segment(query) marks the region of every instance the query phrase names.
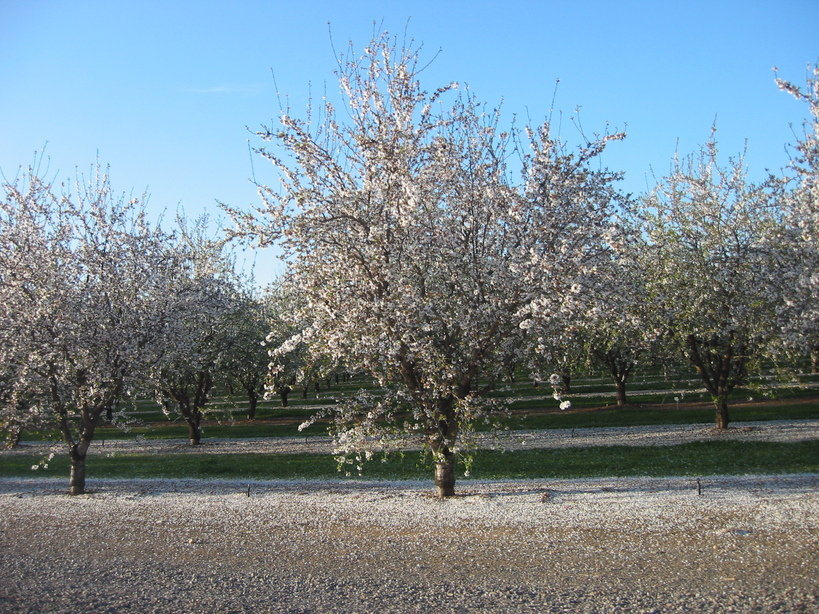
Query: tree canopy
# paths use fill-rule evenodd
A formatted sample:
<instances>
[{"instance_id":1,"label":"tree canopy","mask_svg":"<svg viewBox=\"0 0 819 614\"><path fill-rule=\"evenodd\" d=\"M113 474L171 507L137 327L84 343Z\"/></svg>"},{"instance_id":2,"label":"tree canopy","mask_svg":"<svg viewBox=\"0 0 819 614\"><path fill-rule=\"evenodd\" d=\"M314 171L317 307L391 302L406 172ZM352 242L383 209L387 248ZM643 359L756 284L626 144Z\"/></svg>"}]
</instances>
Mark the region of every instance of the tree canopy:
<instances>
[{"instance_id":1,"label":"tree canopy","mask_svg":"<svg viewBox=\"0 0 819 614\"><path fill-rule=\"evenodd\" d=\"M281 173L281 187L259 186L265 203L259 220L242 219L249 230L265 240L279 240L289 259L287 283L300 298L297 318L307 323L298 340L355 370L366 370L388 389L387 396L353 403L335 412L342 451L360 450L398 430L416 432L434 455L439 495L451 495L454 488L454 456L474 422L491 406L481 395L507 375L509 365L522 362L530 349L543 349L584 306L584 291L593 284L597 268L615 231L609 217L618 195L612 186L617 174L594 168L592 161L608 142L624 135L606 135L573 152L551 135L549 124L521 131L501 128L501 112L487 109L468 91L451 82L429 93L419 84L420 60L416 48L399 46L382 33L359 56L351 50L341 61L338 75L346 106L340 113L329 103L322 109L321 120L312 124L283 112L280 128L263 130L259 135L277 146L260 150ZM519 180L509 161L519 160Z\"/></svg>"}]
</instances>

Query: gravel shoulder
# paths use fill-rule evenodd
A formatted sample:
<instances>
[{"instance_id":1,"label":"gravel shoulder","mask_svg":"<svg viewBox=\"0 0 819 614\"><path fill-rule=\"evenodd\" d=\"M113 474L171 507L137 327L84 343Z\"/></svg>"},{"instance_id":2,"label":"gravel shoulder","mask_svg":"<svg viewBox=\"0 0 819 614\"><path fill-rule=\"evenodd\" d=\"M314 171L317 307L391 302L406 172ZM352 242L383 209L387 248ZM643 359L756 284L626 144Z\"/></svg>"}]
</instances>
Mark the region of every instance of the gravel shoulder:
<instances>
[{"instance_id":1,"label":"gravel shoulder","mask_svg":"<svg viewBox=\"0 0 819 614\"><path fill-rule=\"evenodd\" d=\"M819 606L819 495L819 475L709 477L700 479L701 494L692 478L657 478L464 482L459 496L442 502L431 497L428 482L301 481L93 480L98 492L78 497L66 497L64 480L0 479L0 612L26 612L460 612L487 611L520 612L814 612Z\"/></svg>"}]
</instances>

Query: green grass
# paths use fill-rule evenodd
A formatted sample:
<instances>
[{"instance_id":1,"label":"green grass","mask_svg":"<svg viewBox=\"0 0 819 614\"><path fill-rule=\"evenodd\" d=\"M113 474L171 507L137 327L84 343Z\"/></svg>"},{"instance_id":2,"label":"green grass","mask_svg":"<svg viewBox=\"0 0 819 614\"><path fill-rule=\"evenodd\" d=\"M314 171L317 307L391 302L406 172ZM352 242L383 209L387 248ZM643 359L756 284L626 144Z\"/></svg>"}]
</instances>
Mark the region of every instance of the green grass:
<instances>
[{"instance_id":1,"label":"green grass","mask_svg":"<svg viewBox=\"0 0 819 614\"><path fill-rule=\"evenodd\" d=\"M711 398L708 393L687 391L684 393L667 393L661 394L653 393L642 387L634 392L627 392L627 398L629 405L653 404L664 404L674 407L674 396L680 396L683 403L704 402L710 402ZM751 398L764 402L768 400L808 398L817 397L817 390L804 388L788 388L784 387L769 392L767 397L763 396L757 391L742 389L737 389L730 399L728 404L738 404L746 402ZM574 408L590 408L616 404L613 390L605 394L582 397L577 394L585 394L584 390L576 393L567 393L564 398L570 399ZM514 410L539 409L555 409L559 404L550 396L541 396L537 398L514 399L509 406Z\"/></svg>"},{"instance_id":2,"label":"green grass","mask_svg":"<svg viewBox=\"0 0 819 614\"><path fill-rule=\"evenodd\" d=\"M507 423L511 428L519 430L570 428L612 427L681 424L713 423L715 419L714 409L707 407L688 409L665 409L632 407L618 408L614 407L596 411L573 413L531 413L527 415L515 416ZM731 422L814 419L819 418L819 403L794 403L779 405L754 405L729 407Z\"/></svg>"},{"instance_id":3,"label":"green grass","mask_svg":"<svg viewBox=\"0 0 819 614\"><path fill-rule=\"evenodd\" d=\"M476 457L473 473L475 477L496 479L507 478L564 478L630 476L662 476L681 475L813 473L819 471L819 445L818 441L790 443L723 441L719 442L695 442L673 446L650 446L644 447L614 446L608 447L528 450L509 453L485 451Z\"/></svg>"},{"instance_id":4,"label":"green grass","mask_svg":"<svg viewBox=\"0 0 819 614\"><path fill-rule=\"evenodd\" d=\"M312 414L317 406L332 405L363 388L377 394L380 390L364 378L327 387L323 385L320 392L310 391L307 398L302 398L301 390L292 391L289 400L289 407L283 409L278 398L260 401L257 410L257 419L267 419L281 417L292 417L303 418ZM708 400L708 394L693 391L702 387L702 383L694 376L680 374L672 378L645 375L628 383L629 402L636 404L672 402L674 395L684 396L685 401ZM557 406L551 397L551 389L546 383L536 388L525 378L512 383L504 383L496 390L489 393L488 397L512 399L512 409L551 408ZM590 377L577 377L572 384L572 391L568 396L575 407L594 407L614 402L614 387L608 378ZM245 418L247 399L241 394L214 396L207 408L207 412L214 418L233 416L238 419ZM162 421L166 419L157 403L149 398L132 401L132 406L123 408L126 414L146 422ZM775 389L775 394L779 397L815 396L817 391L792 387ZM760 392L747 389L736 389L734 396L735 400L745 399L750 396L760 397ZM799 379L803 382L819 381L819 376L802 375ZM666 393L653 392L661 390L674 390L680 392Z\"/></svg>"},{"instance_id":5,"label":"green grass","mask_svg":"<svg viewBox=\"0 0 819 614\"><path fill-rule=\"evenodd\" d=\"M667 476L682 475L819 473L819 441L790 443L718 441L689 443L673 446L630 447L626 446L557 449L538 449L508 452L477 451L471 477L482 479L610 477L615 476ZM224 454L133 455L118 454L113 456L92 456L87 460L89 482L96 478L208 478L241 479L339 478L335 461L330 455L306 454ZM432 466L416 452L393 456L383 463L376 459L365 465L363 477L377 479L432 479ZM40 459L36 456L7 455L0 464L0 476L55 477L68 476L68 461L65 455L55 457L45 470L33 471L29 468Z\"/></svg>"},{"instance_id":6,"label":"green grass","mask_svg":"<svg viewBox=\"0 0 819 614\"><path fill-rule=\"evenodd\" d=\"M570 413L551 410L546 412L536 411L535 407L544 407L543 403L533 406L528 415L515 415L503 423L514 430L527 430L567 428L614 427L623 426L714 423L714 410L709 407L676 409L673 405L667 405L663 408L630 406L619 408L613 406L593 411ZM289 415L283 414L286 409L278 417L294 419L292 423L263 422L249 423L241 421L218 424L206 424L203 428L204 438L231 438L309 436L326 435L326 424L317 423L300 432L297 426L308 416L313 414L312 410L296 410ZM758 403L751 405L736 405L730 407L731 422L813 419L819 418L819 401L811 403ZM187 427L180 421L168 422L153 426L134 426L128 433L114 427L99 427L95 434L95 441L130 439L137 435L152 439L186 439L188 435ZM25 433L23 440L60 439L56 433Z\"/></svg>"}]
</instances>

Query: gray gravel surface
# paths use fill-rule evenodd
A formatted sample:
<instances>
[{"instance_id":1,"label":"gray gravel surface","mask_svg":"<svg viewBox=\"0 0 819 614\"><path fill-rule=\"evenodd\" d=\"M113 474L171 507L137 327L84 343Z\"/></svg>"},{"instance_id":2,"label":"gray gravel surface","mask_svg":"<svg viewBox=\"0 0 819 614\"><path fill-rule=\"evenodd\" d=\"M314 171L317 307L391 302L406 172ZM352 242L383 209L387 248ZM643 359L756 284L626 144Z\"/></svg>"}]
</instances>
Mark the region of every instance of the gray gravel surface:
<instances>
[{"instance_id":1,"label":"gray gravel surface","mask_svg":"<svg viewBox=\"0 0 819 614\"><path fill-rule=\"evenodd\" d=\"M77 497L64 496L65 480L0 479L0 612L764 612L816 612L818 607L819 475L702 477L702 495L691 478L501 481L464 483L459 496L442 502L429 496L429 482L295 481L93 480L96 492Z\"/></svg>"}]
</instances>

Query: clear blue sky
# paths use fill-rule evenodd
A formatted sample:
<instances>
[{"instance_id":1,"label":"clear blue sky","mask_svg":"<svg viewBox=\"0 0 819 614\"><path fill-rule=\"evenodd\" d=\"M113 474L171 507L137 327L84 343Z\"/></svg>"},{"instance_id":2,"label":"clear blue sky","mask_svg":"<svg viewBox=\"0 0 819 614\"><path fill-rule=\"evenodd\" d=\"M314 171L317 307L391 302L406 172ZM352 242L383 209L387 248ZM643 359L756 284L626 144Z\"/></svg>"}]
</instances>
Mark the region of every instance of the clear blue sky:
<instances>
[{"instance_id":1,"label":"clear blue sky","mask_svg":"<svg viewBox=\"0 0 819 614\"><path fill-rule=\"evenodd\" d=\"M295 112L304 107L311 82L313 92L336 91L328 22L337 48L351 40L361 47L371 38L374 20L395 33L404 30L425 45L425 53L442 52L423 76L428 90L453 80L468 84L482 100L494 104L503 98L506 111L541 121L550 107L556 79L560 79L555 106L563 115L561 134L572 143L579 139L569 119L579 105L584 128L589 132L626 127L628 139L611 145L604 162L611 168L626 171L625 191L645 192L651 171L665 173L675 149L689 153L707 138L715 118L723 154L737 154L748 140L750 173L758 178L766 167L776 171L787 163L785 144L792 141L792 128L805 119L805 108L775 87L771 67L778 66L782 77L804 84L807 64L819 61L819 0L665 1L403 1L306 1L0 0L0 169L10 178L46 144L52 170L69 179L75 168L86 169L97 159L109 164L116 189L151 193L151 209L174 211L181 205L190 216L207 210L218 216L217 200L248 208L257 204L247 143L258 144L249 132L279 115L271 70ZM260 281L267 281L277 269L264 254L256 265ZM264 177L265 162L255 159L256 176Z\"/></svg>"}]
</instances>

